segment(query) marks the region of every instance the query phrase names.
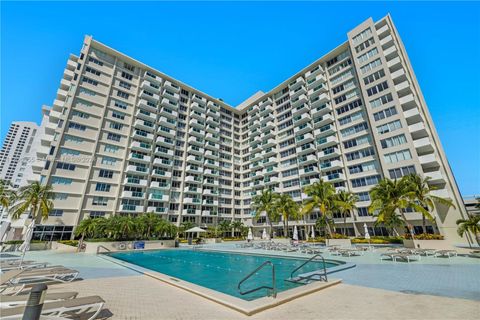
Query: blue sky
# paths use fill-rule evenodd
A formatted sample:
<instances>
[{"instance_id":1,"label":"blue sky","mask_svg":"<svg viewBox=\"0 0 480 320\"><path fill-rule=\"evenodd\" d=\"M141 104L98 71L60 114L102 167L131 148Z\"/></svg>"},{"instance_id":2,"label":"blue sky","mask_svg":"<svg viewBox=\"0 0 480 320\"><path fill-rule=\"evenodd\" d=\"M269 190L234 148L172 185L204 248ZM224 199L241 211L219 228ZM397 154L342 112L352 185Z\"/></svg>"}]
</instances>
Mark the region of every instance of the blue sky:
<instances>
[{"instance_id":1,"label":"blue sky","mask_svg":"<svg viewBox=\"0 0 480 320\"><path fill-rule=\"evenodd\" d=\"M201 3L173 2L169 3L153 2L94 2L74 3L52 2L5 2L1 1L1 137L3 141L10 122L16 120L41 121L41 104L52 104L68 55L79 52L85 34L93 35L96 39L211 95L235 106L258 90L267 91L347 39L346 33L370 16L376 20L390 13L402 37L462 194L480 194L480 54L480 3L419 2L369 2L333 3L325 2L282 3L215 2Z\"/></svg>"}]
</instances>

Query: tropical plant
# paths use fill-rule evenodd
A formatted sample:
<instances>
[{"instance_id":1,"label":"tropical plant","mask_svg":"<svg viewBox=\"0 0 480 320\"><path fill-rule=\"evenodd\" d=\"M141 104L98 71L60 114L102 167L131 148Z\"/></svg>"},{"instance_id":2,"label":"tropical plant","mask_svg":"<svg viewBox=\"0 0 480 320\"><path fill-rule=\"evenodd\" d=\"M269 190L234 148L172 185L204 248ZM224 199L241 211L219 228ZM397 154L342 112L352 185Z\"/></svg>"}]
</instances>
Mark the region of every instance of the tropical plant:
<instances>
[{"instance_id":1,"label":"tropical plant","mask_svg":"<svg viewBox=\"0 0 480 320\"><path fill-rule=\"evenodd\" d=\"M315 224L315 229L319 231L320 235L324 236L327 232L327 227L328 225L331 229L333 226L333 220L328 217L329 216L323 215L321 215L316 219Z\"/></svg>"},{"instance_id":2,"label":"tropical plant","mask_svg":"<svg viewBox=\"0 0 480 320\"><path fill-rule=\"evenodd\" d=\"M468 232L472 233L475 237L478 245L479 244L480 246L480 215L477 215L473 216L469 216L468 219L459 219L455 222L458 226L457 233L462 237Z\"/></svg>"},{"instance_id":3,"label":"tropical plant","mask_svg":"<svg viewBox=\"0 0 480 320\"><path fill-rule=\"evenodd\" d=\"M389 235L397 236L398 238L399 234L396 228L402 226L404 223L402 219L400 218L396 212L391 213L393 214L389 214L384 217L383 221L375 221L375 226L381 225L385 227L386 228Z\"/></svg>"},{"instance_id":4,"label":"tropical plant","mask_svg":"<svg viewBox=\"0 0 480 320\"><path fill-rule=\"evenodd\" d=\"M264 211L266 215L267 224L269 224L270 230L270 237L273 238L273 222L276 222L278 220L279 216L278 212L275 209L275 202L278 195L274 193L271 189L263 189L260 195L256 195L252 200L252 206L255 211L255 218L259 218Z\"/></svg>"},{"instance_id":5,"label":"tropical plant","mask_svg":"<svg viewBox=\"0 0 480 320\"><path fill-rule=\"evenodd\" d=\"M49 185L42 185L38 182L35 182L19 189L16 199L17 203L11 207L13 219L17 219L25 212L29 211L32 218L36 225L40 223L42 219L46 219L53 206L52 198L53 199L52 187Z\"/></svg>"},{"instance_id":6,"label":"tropical plant","mask_svg":"<svg viewBox=\"0 0 480 320\"><path fill-rule=\"evenodd\" d=\"M391 218L398 213L406 225L409 232L413 239L413 229L411 225L407 220L405 215L404 210L410 206L412 201L407 196L409 189L405 179L393 180L387 178L382 180L370 190L371 203L369 210L370 215L377 211L377 217L376 222L381 223Z\"/></svg>"},{"instance_id":7,"label":"tropical plant","mask_svg":"<svg viewBox=\"0 0 480 320\"><path fill-rule=\"evenodd\" d=\"M179 232L183 233L183 237L186 238L186 231L196 226L195 225L195 224L189 221L185 221L180 224Z\"/></svg>"},{"instance_id":8,"label":"tropical plant","mask_svg":"<svg viewBox=\"0 0 480 320\"><path fill-rule=\"evenodd\" d=\"M336 194L336 196L334 200L334 205L335 207L342 216L344 220L344 223L343 234L346 235L346 222L347 216L350 216L350 214L355 208L356 210L356 203L358 200L358 196L352 193L347 191L341 190L340 192Z\"/></svg>"},{"instance_id":9,"label":"tropical plant","mask_svg":"<svg viewBox=\"0 0 480 320\"><path fill-rule=\"evenodd\" d=\"M11 185L9 181L5 180L0 180L0 206L4 207L4 208L8 209L10 206L15 200L16 194Z\"/></svg>"},{"instance_id":10,"label":"tropical plant","mask_svg":"<svg viewBox=\"0 0 480 320\"><path fill-rule=\"evenodd\" d=\"M284 231L284 236L288 238L288 222L290 218L298 219L299 215L299 205L294 201L290 195L286 194L280 194L276 199L274 206L274 210L279 213L282 218L283 225Z\"/></svg>"},{"instance_id":11,"label":"tropical plant","mask_svg":"<svg viewBox=\"0 0 480 320\"><path fill-rule=\"evenodd\" d=\"M335 198L335 189L333 185L320 179L321 180L304 188L304 191L310 198L306 200L303 206L301 214L304 215L310 213L318 207L321 216L323 216L323 220L327 221L331 219L332 212L335 206L334 202ZM329 235L332 236L332 225L330 222L325 224L326 229Z\"/></svg>"},{"instance_id":12,"label":"tropical plant","mask_svg":"<svg viewBox=\"0 0 480 320\"><path fill-rule=\"evenodd\" d=\"M233 220L231 223L232 233L232 237L235 237L235 232L238 231L241 233L242 228L244 225L242 221L240 220Z\"/></svg>"},{"instance_id":13,"label":"tropical plant","mask_svg":"<svg viewBox=\"0 0 480 320\"><path fill-rule=\"evenodd\" d=\"M232 227L230 220L222 220L218 225L219 230L222 232L223 237L225 237L225 234L230 231L231 231Z\"/></svg>"},{"instance_id":14,"label":"tropical plant","mask_svg":"<svg viewBox=\"0 0 480 320\"><path fill-rule=\"evenodd\" d=\"M84 238L87 237L93 237L95 234L97 226L97 222L95 218L86 218L81 221L75 229L74 234L77 236L81 236L77 250L80 250L83 244Z\"/></svg>"},{"instance_id":15,"label":"tropical plant","mask_svg":"<svg viewBox=\"0 0 480 320\"><path fill-rule=\"evenodd\" d=\"M157 224L161 224L162 219L156 214L152 212L151 213L147 213L143 214L136 218L137 222L137 228L140 232L141 235L146 239L152 237L156 227L158 228Z\"/></svg>"},{"instance_id":16,"label":"tropical plant","mask_svg":"<svg viewBox=\"0 0 480 320\"><path fill-rule=\"evenodd\" d=\"M422 214L422 229L425 234L426 232L426 220L435 221L431 213L439 203L440 204L447 207L451 207L455 208L451 199L444 198L433 195L431 192L434 188L429 187L428 182L430 179L429 177L423 178L417 174L413 174L402 177L407 185L407 192L406 196L410 199L410 206L418 212Z\"/></svg>"}]
</instances>

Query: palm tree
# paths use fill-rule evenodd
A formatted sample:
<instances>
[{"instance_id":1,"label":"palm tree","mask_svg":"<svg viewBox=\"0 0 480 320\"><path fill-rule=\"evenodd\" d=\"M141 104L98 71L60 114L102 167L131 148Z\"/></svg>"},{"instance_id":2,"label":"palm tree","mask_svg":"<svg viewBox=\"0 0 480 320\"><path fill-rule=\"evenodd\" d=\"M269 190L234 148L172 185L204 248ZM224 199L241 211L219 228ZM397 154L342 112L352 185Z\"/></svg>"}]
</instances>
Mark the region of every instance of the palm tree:
<instances>
[{"instance_id":1,"label":"palm tree","mask_svg":"<svg viewBox=\"0 0 480 320\"><path fill-rule=\"evenodd\" d=\"M384 220L379 222L378 219L375 223L375 226L382 225L387 229L389 235L399 236L399 234L396 228L402 226L404 222L400 218L397 213L394 212L393 214L390 214L384 217Z\"/></svg>"},{"instance_id":2,"label":"palm tree","mask_svg":"<svg viewBox=\"0 0 480 320\"><path fill-rule=\"evenodd\" d=\"M334 208L335 189L333 185L320 179L321 180L317 182L304 188L304 192L311 198L306 200L302 209L302 215L308 214L317 208L319 209L321 217L323 215L325 220L328 220L330 217ZM329 235L332 236L331 223L327 223L326 228Z\"/></svg>"},{"instance_id":3,"label":"palm tree","mask_svg":"<svg viewBox=\"0 0 480 320\"><path fill-rule=\"evenodd\" d=\"M224 237L227 232L231 230L232 226L231 227L231 222L228 220L222 220L218 225L219 230L221 231Z\"/></svg>"},{"instance_id":4,"label":"palm tree","mask_svg":"<svg viewBox=\"0 0 480 320\"><path fill-rule=\"evenodd\" d=\"M42 185L38 182L34 182L27 186L20 188L17 198L18 202L12 207L13 215L13 219L18 219L21 215L27 211L30 211L32 218L35 222L35 224L39 224L42 219L46 219L53 206L52 197L53 199L52 187L48 185Z\"/></svg>"},{"instance_id":5,"label":"palm tree","mask_svg":"<svg viewBox=\"0 0 480 320\"><path fill-rule=\"evenodd\" d=\"M317 229L320 233L320 234L324 236L326 232L327 226L333 227L332 226L332 219L330 219L326 216L322 215L320 216L319 216L315 222L315 229Z\"/></svg>"},{"instance_id":6,"label":"palm tree","mask_svg":"<svg viewBox=\"0 0 480 320\"><path fill-rule=\"evenodd\" d=\"M79 241L77 251L81 249L83 245L84 239L86 237L90 238L95 236L97 226L97 222L95 218L85 218L87 219L83 219L75 229L74 234L75 232L75 236L77 236L81 235L81 237Z\"/></svg>"},{"instance_id":7,"label":"palm tree","mask_svg":"<svg viewBox=\"0 0 480 320\"><path fill-rule=\"evenodd\" d=\"M292 218L298 219L299 215L299 205L294 201L290 195L286 194L280 194L277 198L274 205L274 209L281 215L283 223L284 231L284 236L288 238L288 224L289 218L294 217Z\"/></svg>"},{"instance_id":8,"label":"palm tree","mask_svg":"<svg viewBox=\"0 0 480 320\"><path fill-rule=\"evenodd\" d=\"M408 191L407 196L411 201L410 206L422 214L422 229L425 234L426 230L426 218L434 222L434 219L430 212L434 210L437 204L440 204L447 207L451 207L455 208L451 199L444 198L436 196L431 194L432 188L428 186L429 177L423 178L417 174L412 174L403 177L407 185Z\"/></svg>"},{"instance_id":9,"label":"palm tree","mask_svg":"<svg viewBox=\"0 0 480 320\"><path fill-rule=\"evenodd\" d=\"M458 226L457 232L459 236L463 237L465 233L470 232L474 235L478 244L480 245L480 215L477 215L473 216L469 216L468 219L460 219L455 222Z\"/></svg>"},{"instance_id":10,"label":"palm tree","mask_svg":"<svg viewBox=\"0 0 480 320\"><path fill-rule=\"evenodd\" d=\"M161 219L158 215L152 212L151 213L147 213L140 216L137 219L138 224L137 227L141 233L142 236L146 239L152 237L152 232L155 227L159 222Z\"/></svg>"},{"instance_id":11,"label":"palm tree","mask_svg":"<svg viewBox=\"0 0 480 320\"><path fill-rule=\"evenodd\" d=\"M234 235L235 231L241 231L241 230L244 225L242 221L240 220L235 220L231 222L231 226L233 230L232 237L236 236Z\"/></svg>"},{"instance_id":12,"label":"palm tree","mask_svg":"<svg viewBox=\"0 0 480 320\"><path fill-rule=\"evenodd\" d=\"M413 229L407 220L403 210L409 207L412 201L407 196L409 189L405 179L393 180L387 178L382 180L374 187L370 190L371 204L368 212L372 214L378 210L378 214L376 222L380 223L383 222L399 212L402 219L407 226L412 239L414 239Z\"/></svg>"},{"instance_id":13,"label":"palm tree","mask_svg":"<svg viewBox=\"0 0 480 320\"><path fill-rule=\"evenodd\" d=\"M113 217L117 217L114 222L114 229L116 232L117 237L122 240L126 240L132 236L134 236L136 229L137 224L135 220L137 219L129 215L124 215L122 216L115 216Z\"/></svg>"},{"instance_id":14,"label":"palm tree","mask_svg":"<svg viewBox=\"0 0 480 320\"><path fill-rule=\"evenodd\" d=\"M252 200L252 206L256 212L255 217L256 218L260 217L261 213L264 212L266 213L266 220L270 227L270 238L273 238L273 222L277 221L278 217L279 217L278 213L274 208L276 199L278 195L273 193L271 189L263 189L260 195L256 195Z\"/></svg>"},{"instance_id":15,"label":"palm tree","mask_svg":"<svg viewBox=\"0 0 480 320\"><path fill-rule=\"evenodd\" d=\"M16 196L15 192L12 188L12 187L9 181L5 180L0 180L0 206L6 208L7 210L14 201Z\"/></svg>"},{"instance_id":16,"label":"palm tree","mask_svg":"<svg viewBox=\"0 0 480 320\"><path fill-rule=\"evenodd\" d=\"M358 200L358 196L352 193L347 191L341 190L336 196L334 202L334 204L337 209L342 215L344 219L344 224L343 233L346 237L346 222L347 216L350 216L350 214L355 208L356 210L356 203Z\"/></svg>"}]
</instances>

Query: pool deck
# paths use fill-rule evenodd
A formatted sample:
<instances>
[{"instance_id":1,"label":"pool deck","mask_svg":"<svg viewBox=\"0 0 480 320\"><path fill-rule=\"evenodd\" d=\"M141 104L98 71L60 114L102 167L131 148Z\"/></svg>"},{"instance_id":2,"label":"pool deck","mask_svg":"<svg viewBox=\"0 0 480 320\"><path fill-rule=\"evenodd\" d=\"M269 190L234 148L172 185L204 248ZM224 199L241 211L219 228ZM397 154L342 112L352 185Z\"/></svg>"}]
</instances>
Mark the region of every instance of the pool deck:
<instances>
[{"instance_id":1,"label":"pool deck","mask_svg":"<svg viewBox=\"0 0 480 320\"><path fill-rule=\"evenodd\" d=\"M460 257L448 259L436 258L423 258L419 262L407 263L380 261L378 252L367 253L363 256L349 258L326 255L326 257L356 263L356 268L339 272L335 277L342 278L343 282L327 289L312 293L271 309L249 316L243 314L224 306L121 266L94 255L50 252L28 252L26 258L75 268L81 272L82 281L51 286L51 291L78 291L81 296L90 295L100 295L106 302L103 317L111 319L191 319L199 320L208 319L274 319L278 320L309 319L477 319L480 312L480 261L472 258ZM217 246L218 250L238 250L231 246ZM271 255L277 252L265 251ZM290 256L302 256L289 253ZM259 249L251 252L260 253Z\"/></svg>"}]
</instances>

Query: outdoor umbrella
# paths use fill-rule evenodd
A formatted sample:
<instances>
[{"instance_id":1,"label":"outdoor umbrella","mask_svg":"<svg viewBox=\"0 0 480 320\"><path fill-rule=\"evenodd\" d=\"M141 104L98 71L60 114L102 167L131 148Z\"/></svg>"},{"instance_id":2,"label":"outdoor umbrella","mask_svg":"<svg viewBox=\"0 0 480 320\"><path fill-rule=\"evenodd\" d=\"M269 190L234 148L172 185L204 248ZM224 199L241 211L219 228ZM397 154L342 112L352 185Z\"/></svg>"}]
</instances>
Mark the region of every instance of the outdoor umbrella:
<instances>
[{"instance_id":1,"label":"outdoor umbrella","mask_svg":"<svg viewBox=\"0 0 480 320\"><path fill-rule=\"evenodd\" d=\"M368 227L367 227L366 223L364 223L365 237L366 240L367 238L369 245L370 248L370 236L368 231Z\"/></svg>"},{"instance_id":2,"label":"outdoor umbrella","mask_svg":"<svg viewBox=\"0 0 480 320\"><path fill-rule=\"evenodd\" d=\"M315 238L315 230L313 226L311 228L311 237L314 238Z\"/></svg>"},{"instance_id":3,"label":"outdoor umbrella","mask_svg":"<svg viewBox=\"0 0 480 320\"><path fill-rule=\"evenodd\" d=\"M194 227L185 231L187 233L197 233L197 237L198 237L200 232L201 233L207 232L205 230L198 227Z\"/></svg>"},{"instance_id":4,"label":"outdoor umbrella","mask_svg":"<svg viewBox=\"0 0 480 320\"><path fill-rule=\"evenodd\" d=\"M267 233L265 228L264 227L262 235L262 239L267 239Z\"/></svg>"},{"instance_id":5,"label":"outdoor umbrella","mask_svg":"<svg viewBox=\"0 0 480 320\"><path fill-rule=\"evenodd\" d=\"M35 223L36 222L32 221L27 228L25 235L24 241L20 247L19 248L19 249L22 253L21 265L23 262L26 251L28 251L30 248L30 244L33 234L34 227Z\"/></svg>"},{"instance_id":6,"label":"outdoor umbrella","mask_svg":"<svg viewBox=\"0 0 480 320\"><path fill-rule=\"evenodd\" d=\"M298 232L296 224L294 227L293 236L293 240L298 241Z\"/></svg>"},{"instance_id":7,"label":"outdoor umbrella","mask_svg":"<svg viewBox=\"0 0 480 320\"><path fill-rule=\"evenodd\" d=\"M253 240L253 235L251 227L250 227L248 232L247 239L249 241Z\"/></svg>"}]
</instances>

